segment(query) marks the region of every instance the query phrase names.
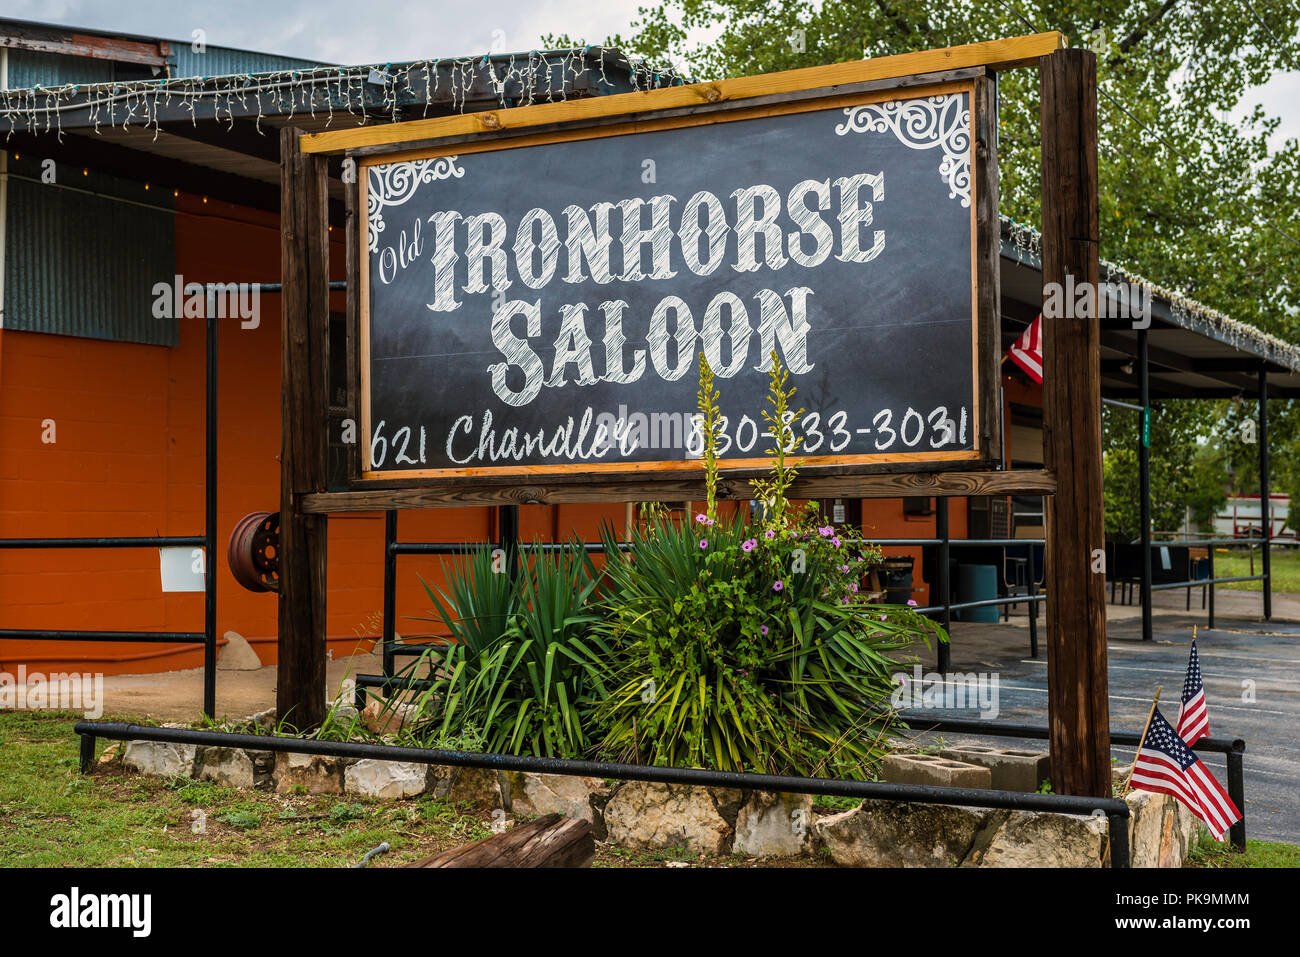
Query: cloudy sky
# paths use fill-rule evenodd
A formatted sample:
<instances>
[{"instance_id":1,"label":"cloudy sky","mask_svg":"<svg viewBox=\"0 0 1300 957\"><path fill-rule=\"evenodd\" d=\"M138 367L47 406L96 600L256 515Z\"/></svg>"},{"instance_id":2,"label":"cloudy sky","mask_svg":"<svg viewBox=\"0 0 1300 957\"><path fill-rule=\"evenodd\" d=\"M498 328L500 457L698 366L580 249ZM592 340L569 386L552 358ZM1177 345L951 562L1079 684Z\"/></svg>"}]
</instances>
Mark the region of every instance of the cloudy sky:
<instances>
[{"instance_id":1,"label":"cloudy sky","mask_svg":"<svg viewBox=\"0 0 1300 957\"><path fill-rule=\"evenodd\" d=\"M170 0L2 0L0 15L185 40L201 28L209 44L278 53L347 64L399 61L471 54L494 48L515 51L537 48L541 35L566 32L595 43L613 32L625 32L643 0L486 0L358 3L354 0L228 0L216 5ZM1282 73L1247 97L1248 103L1262 102L1269 114L1284 117L1278 137L1300 136L1300 72Z\"/></svg>"}]
</instances>

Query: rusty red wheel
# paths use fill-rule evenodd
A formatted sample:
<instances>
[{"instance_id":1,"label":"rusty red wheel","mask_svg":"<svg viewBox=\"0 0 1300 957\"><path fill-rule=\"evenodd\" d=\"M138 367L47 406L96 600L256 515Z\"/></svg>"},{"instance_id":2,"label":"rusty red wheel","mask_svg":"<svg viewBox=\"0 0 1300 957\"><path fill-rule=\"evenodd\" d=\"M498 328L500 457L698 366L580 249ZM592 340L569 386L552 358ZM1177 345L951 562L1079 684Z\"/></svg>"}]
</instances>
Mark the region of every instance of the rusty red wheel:
<instances>
[{"instance_id":1,"label":"rusty red wheel","mask_svg":"<svg viewBox=\"0 0 1300 957\"><path fill-rule=\"evenodd\" d=\"M237 582L251 591L278 591L279 529L279 512L252 512L237 523L231 534L228 545L228 563Z\"/></svg>"}]
</instances>

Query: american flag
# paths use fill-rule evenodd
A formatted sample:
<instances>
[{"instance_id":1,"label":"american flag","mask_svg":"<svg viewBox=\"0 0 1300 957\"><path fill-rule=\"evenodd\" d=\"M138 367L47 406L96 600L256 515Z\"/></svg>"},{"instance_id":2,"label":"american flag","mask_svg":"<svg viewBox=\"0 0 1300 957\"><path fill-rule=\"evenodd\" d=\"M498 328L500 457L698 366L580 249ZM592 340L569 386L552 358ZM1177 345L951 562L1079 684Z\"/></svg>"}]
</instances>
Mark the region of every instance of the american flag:
<instances>
[{"instance_id":1,"label":"american flag","mask_svg":"<svg viewBox=\"0 0 1300 957\"><path fill-rule=\"evenodd\" d=\"M1170 794L1188 806L1207 826L1217 840L1222 841L1230 826L1243 817L1236 806L1205 765L1192 751L1156 707L1143 744L1136 760L1131 782L1135 788L1158 793Z\"/></svg>"},{"instance_id":2,"label":"american flag","mask_svg":"<svg viewBox=\"0 0 1300 957\"><path fill-rule=\"evenodd\" d=\"M1043 380L1043 367L1041 313L1030 325L1018 340L1008 350L1007 357L1014 362L1037 383L1041 384Z\"/></svg>"},{"instance_id":3,"label":"american flag","mask_svg":"<svg viewBox=\"0 0 1300 957\"><path fill-rule=\"evenodd\" d=\"M1198 739L1209 735L1208 713L1195 636L1192 641L1187 672L1185 678L1182 691L1180 712L1177 724L1177 733L1190 748Z\"/></svg>"}]
</instances>

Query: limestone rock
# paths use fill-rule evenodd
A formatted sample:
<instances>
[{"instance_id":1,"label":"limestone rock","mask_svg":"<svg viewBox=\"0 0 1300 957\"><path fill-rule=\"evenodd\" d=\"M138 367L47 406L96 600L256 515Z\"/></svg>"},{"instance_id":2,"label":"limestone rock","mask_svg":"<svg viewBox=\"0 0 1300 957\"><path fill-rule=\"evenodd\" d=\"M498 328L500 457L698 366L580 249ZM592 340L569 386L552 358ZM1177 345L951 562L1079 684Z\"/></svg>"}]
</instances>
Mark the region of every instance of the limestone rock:
<instances>
[{"instance_id":1,"label":"limestone rock","mask_svg":"<svg viewBox=\"0 0 1300 957\"><path fill-rule=\"evenodd\" d=\"M509 788L509 807L515 815L540 815L556 813L593 823L594 819L591 797L593 792L603 790L605 786L603 779L577 776L527 773L516 772L505 775Z\"/></svg>"},{"instance_id":2,"label":"limestone rock","mask_svg":"<svg viewBox=\"0 0 1300 957\"><path fill-rule=\"evenodd\" d=\"M1104 866L1108 852L1109 820L1103 815L1078 815L1017 810L995 812L992 822L998 824L992 833L981 836L980 846L973 850L965 865L969 866L1018 868L1031 867L1096 868Z\"/></svg>"},{"instance_id":3,"label":"limestone rock","mask_svg":"<svg viewBox=\"0 0 1300 957\"><path fill-rule=\"evenodd\" d=\"M503 809L506 803L499 778L496 772L486 769L457 767L453 769L448 777L439 783L435 792L438 796L443 797L454 803L467 803L478 809Z\"/></svg>"},{"instance_id":4,"label":"limestone rock","mask_svg":"<svg viewBox=\"0 0 1300 957\"><path fill-rule=\"evenodd\" d=\"M1131 812L1129 836L1131 866L1135 868L1158 867L1180 867L1198 837L1201 823L1191 811L1171 796L1138 790L1128 792L1125 798Z\"/></svg>"},{"instance_id":5,"label":"limestone rock","mask_svg":"<svg viewBox=\"0 0 1300 957\"><path fill-rule=\"evenodd\" d=\"M263 667L260 659L245 638L233 631L227 631L224 636L226 643L219 653L216 669L224 671L254 671Z\"/></svg>"},{"instance_id":6,"label":"limestone rock","mask_svg":"<svg viewBox=\"0 0 1300 957\"><path fill-rule=\"evenodd\" d=\"M428 779L428 766L421 763L399 762L369 759L362 759L349 766L344 773L344 787L346 793L370 798L391 799L410 798L426 792Z\"/></svg>"},{"instance_id":7,"label":"limestone rock","mask_svg":"<svg viewBox=\"0 0 1300 957\"><path fill-rule=\"evenodd\" d=\"M279 752L275 759L274 780L276 793L289 793L297 787L304 789L306 793L338 795L344 793L343 777L347 760L324 756Z\"/></svg>"},{"instance_id":8,"label":"limestone rock","mask_svg":"<svg viewBox=\"0 0 1300 957\"><path fill-rule=\"evenodd\" d=\"M820 819L815 828L818 841L838 865L861 867L949 867L961 864L990 813L982 809L946 805L864 800L859 807Z\"/></svg>"},{"instance_id":9,"label":"limestone rock","mask_svg":"<svg viewBox=\"0 0 1300 957\"><path fill-rule=\"evenodd\" d=\"M197 749L195 745L148 741L127 741L122 761L127 767L140 773L163 777L192 777Z\"/></svg>"},{"instance_id":10,"label":"limestone rock","mask_svg":"<svg viewBox=\"0 0 1300 957\"><path fill-rule=\"evenodd\" d=\"M741 807L737 815L732 853L757 857L785 857L796 856L811 850L813 827L813 799L811 795L755 791Z\"/></svg>"},{"instance_id":11,"label":"limestone rock","mask_svg":"<svg viewBox=\"0 0 1300 957\"><path fill-rule=\"evenodd\" d=\"M272 776L275 761L273 753L235 748L215 747L199 748L196 763L198 780L209 780L226 787L251 789L269 786Z\"/></svg>"},{"instance_id":12,"label":"limestone rock","mask_svg":"<svg viewBox=\"0 0 1300 957\"><path fill-rule=\"evenodd\" d=\"M621 847L643 850L682 848L695 855L715 855L728 853L732 840L732 826L724 815L731 808L739 808L742 796L741 791L633 781L626 783L616 791L605 807L604 818L608 840Z\"/></svg>"}]
</instances>

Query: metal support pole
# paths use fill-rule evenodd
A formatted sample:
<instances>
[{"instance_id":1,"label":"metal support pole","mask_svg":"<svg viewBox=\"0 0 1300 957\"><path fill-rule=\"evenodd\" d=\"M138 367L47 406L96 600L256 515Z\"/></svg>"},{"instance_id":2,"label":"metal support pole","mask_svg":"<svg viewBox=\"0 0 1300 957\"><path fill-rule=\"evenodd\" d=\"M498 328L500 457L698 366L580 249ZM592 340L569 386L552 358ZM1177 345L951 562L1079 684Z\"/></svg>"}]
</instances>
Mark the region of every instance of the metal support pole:
<instances>
[{"instance_id":1,"label":"metal support pole","mask_svg":"<svg viewBox=\"0 0 1300 957\"><path fill-rule=\"evenodd\" d=\"M940 539L936 576L936 587L939 591L942 605L941 621L945 631L949 630L951 622L949 569L950 551L948 498L939 496L936 500L936 537ZM947 674L950 669L950 644L946 642L937 642L937 670L942 674Z\"/></svg>"},{"instance_id":2,"label":"metal support pole","mask_svg":"<svg viewBox=\"0 0 1300 957\"><path fill-rule=\"evenodd\" d=\"M1146 328L1138 331L1138 370L1141 413L1142 417L1139 427L1138 458L1139 462L1142 572L1141 589L1142 621L1142 639L1150 642L1153 638L1152 607L1151 502L1149 441L1151 412L1150 407L1148 336Z\"/></svg>"},{"instance_id":3,"label":"metal support pole","mask_svg":"<svg viewBox=\"0 0 1300 957\"><path fill-rule=\"evenodd\" d=\"M518 506L498 506L497 517L499 546L505 553L506 563L512 577L518 573L517 560L519 545L519 525Z\"/></svg>"},{"instance_id":4,"label":"metal support pole","mask_svg":"<svg viewBox=\"0 0 1300 957\"><path fill-rule=\"evenodd\" d=\"M81 735L80 742L80 758L79 765L81 774L88 774L93 768L96 739L95 735L86 733Z\"/></svg>"},{"instance_id":5,"label":"metal support pole","mask_svg":"<svg viewBox=\"0 0 1300 957\"><path fill-rule=\"evenodd\" d=\"M395 613L396 560L395 546L397 539L397 522L398 514L396 510L386 510L385 515L385 536L382 650L383 674L387 677L392 677L394 673Z\"/></svg>"},{"instance_id":6,"label":"metal support pole","mask_svg":"<svg viewBox=\"0 0 1300 957\"><path fill-rule=\"evenodd\" d=\"M1028 605L1031 657L1035 659L1039 657L1037 621L1038 602L1030 601ZM1030 557L1028 591L1031 598L1037 596L1037 583L1034 575L1032 546L1030 546Z\"/></svg>"},{"instance_id":7,"label":"metal support pole","mask_svg":"<svg viewBox=\"0 0 1300 957\"><path fill-rule=\"evenodd\" d=\"M1246 846L1244 780L1243 757L1246 745L1242 739L1233 740L1232 750L1226 754L1228 789L1229 795L1241 813L1242 819L1230 827L1230 837L1234 845L1241 850L1245 850Z\"/></svg>"},{"instance_id":8,"label":"metal support pole","mask_svg":"<svg viewBox=\"0 0 1300 957\"><path fill-rule=\"evenodd\" d=\"M1268 444L1268 419L1267 414L1268 392L1267 374L1266 369L1261 368L1258 375L1259 387L1259 427L1258 431L1259 449L1262 540L1263 614L1265 620L1271 619L1271 505L1270 460Z\"/></svg>"},{"instance_id":9,"label":"metal support pole","mask_svg":"<svg viewBox=\"0 0 1300 957\"><path fill-rule=\"evenodd\" d=\"M1129 826L1131 820L1129 816L1116 813L1108 813L1110 852L1110 868L1126 869L1130 867Z\"/></svg>"},{"instance_id":10,"label":"metal support pole","mask_svg":"<svg viewBox=\"0 0 1300 957\"><path fill-rule=\"evenodd\" d=\"M216 647L217 485L218 371L218 336L215 291L209 286L206 290L206 407L205 494L204 619L204 653L203 712L209 718L215 718Z\"/></svg>"},{"instance_id":11,"label":"metal support pole","mask_svg":"<svg viewBox=\"0 0 1300 957\"><path fill-rule=\"evenodd\" d=\"M1215 590L1214 551L1215 547L1212 542L1208 547L1208 594L1207 598L1208 612L1207 629L1213 629L1215 625Z\"/></svg>"}]
</instances>

